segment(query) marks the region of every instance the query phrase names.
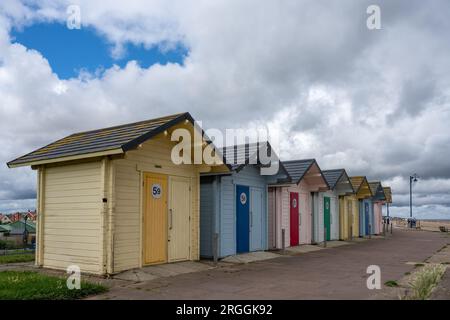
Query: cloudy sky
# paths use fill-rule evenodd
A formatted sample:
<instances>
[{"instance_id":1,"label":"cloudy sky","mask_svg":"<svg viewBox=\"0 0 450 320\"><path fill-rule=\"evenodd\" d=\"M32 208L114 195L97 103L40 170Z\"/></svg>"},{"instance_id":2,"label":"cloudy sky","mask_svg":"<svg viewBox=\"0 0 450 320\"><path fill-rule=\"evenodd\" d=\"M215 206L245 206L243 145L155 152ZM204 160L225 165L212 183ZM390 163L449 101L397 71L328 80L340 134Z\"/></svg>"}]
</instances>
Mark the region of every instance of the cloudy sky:
<instances>
[{"instance_id":1,"label":"cloudy sky","mask_svg":"<svg viewBox=\"0 0 450 320\"><path fill-rule=\"evenodd\" d=\"M409 214L409 175L416 172L421 179L414 186L415 215L422 218L450 218L450 40L449 0L394 0L379 1L347 0L274 1L270 0L139 1L47 0L33 1L1 0L0 8L0 163L0 213L34 208L36 177L30 168L7 169L7 161L73 132L140 120L187 110L207 128L233 128L266 125L281 137L278 153L285 159L316 158L323 169L345 167L350 175L365 175L392 187L394 194L393 215ZM367 29L367 6L375 4L381 8L381 30ZM81 30L66 27L68 5L79 5L81 16Z\"/></svg>"}]
</instances>

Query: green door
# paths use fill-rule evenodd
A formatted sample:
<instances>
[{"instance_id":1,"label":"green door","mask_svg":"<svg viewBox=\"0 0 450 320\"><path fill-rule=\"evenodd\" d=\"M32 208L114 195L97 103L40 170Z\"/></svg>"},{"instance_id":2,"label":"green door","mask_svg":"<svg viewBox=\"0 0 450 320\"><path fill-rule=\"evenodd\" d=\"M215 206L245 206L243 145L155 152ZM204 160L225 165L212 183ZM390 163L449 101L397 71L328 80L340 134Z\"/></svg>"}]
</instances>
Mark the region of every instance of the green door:
<instances>
[{"instance_id":1,"label":"green door","mask_svg":"<svg viewBox=\"0 0 450 320\"><path fill-rule=\"evenodd\" d=\"M330 228L331 230L330 221L331 217L330 212L330 198L328 197L324 197L324 226L326 229L326 239L328 242L331 238L330 233L331 235Z\"/></svg>"}]
</instances>

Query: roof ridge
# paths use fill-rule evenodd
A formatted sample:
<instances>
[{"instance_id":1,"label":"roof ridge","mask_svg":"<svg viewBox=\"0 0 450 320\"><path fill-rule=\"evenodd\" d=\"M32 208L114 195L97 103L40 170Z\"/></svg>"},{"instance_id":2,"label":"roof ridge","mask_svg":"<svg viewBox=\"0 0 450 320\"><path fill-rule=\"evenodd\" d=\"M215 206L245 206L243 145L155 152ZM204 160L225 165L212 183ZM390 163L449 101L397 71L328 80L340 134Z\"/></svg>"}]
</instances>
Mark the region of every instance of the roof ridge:
<instances>
[{"instance_id":1,"label":"roof ridge","mask_svg":"<svg viewBox=\"0 0 450 320\"><path fill-rule=\"evenodd\" d=\"M241 146L247 146L263 144L268 143L266 144L270 145L270 142L267 140L263 140L265 141L260 141L254 142L244 143L228 145L220 147L217 148L220 149L226 149L233 148Z\"/></svg>"},{"instance_id":2,"label":"roof ridge","mask_svg":"<svg viewBox=\"0 0 450 320\"><path fill-rule=\"evenodd\" d=\"M345 169L343 168L339 168L341 169L332 169L322 170L322 172L338 171L345 171Z\"/></svg>"},{"instance_id":3,"label":"roof ridge","mask_svg":"<svg viewBox=\"0 0 450 320\"><path fill-rule=\"evenodd\" d=\"M301 162L311 161L315 161L315 158L307 158L309 159L305 159L291 160L286 160L281 162L285 163L294 162L298 162L303 161Z\"/></svg>"},{"instance_id":4,"label":"roof ridge","mask_svg":"<svg viewBox=\"0 0 450 320\"><path fill-rule=\"evenodd\" d=\"M194 120L188 112L168 115L152 119L99 129L89 131L85 131L66 136L28 153L7 163L8 167L19 166L36 163L36 161L42 161L67 157L75 155L88 155L97 152L117 149L116 153L126 152L155 135L178 123L184 119L188 120L194 125ZM124 132L134 129L134 133L126 136L122 134L115 134L118 132ZM105 144L104 142L109 139L107 135L116 137ZM102 137L94 137L99 134ZM92 147L95 143L96 147ZM83 140L83 143L78 143Z\"/></svg>"},{"instance_id":5,"label":"roof ridge","mask_svg":"<svg viewBox=\"0 0 450 320\"><path fill-rule=\"evenodd\" d=\"M135 125L152 121L161 120L166 118L170 118L174 117L174 118L178 117L182 115L188 114L188 112L184 112L180 113L177 113L165 116L134 122L126 123L118 125L107 127L96 129L84 131L77 132L65 137L66 138L73 136L80 135L80 134L93 133L100 131L115 129L128 126Z\"/></svg>"}]
</instances>

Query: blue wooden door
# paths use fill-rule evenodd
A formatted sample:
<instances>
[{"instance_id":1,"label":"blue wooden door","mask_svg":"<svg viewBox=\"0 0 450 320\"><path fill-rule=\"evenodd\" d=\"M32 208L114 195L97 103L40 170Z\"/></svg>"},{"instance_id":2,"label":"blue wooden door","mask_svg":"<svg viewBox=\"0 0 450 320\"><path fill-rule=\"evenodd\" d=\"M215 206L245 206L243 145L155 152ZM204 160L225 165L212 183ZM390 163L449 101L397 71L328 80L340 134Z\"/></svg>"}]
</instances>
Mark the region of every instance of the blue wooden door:
<instances>
[{"instance_id":1,"label":"blue wooden door","mask_svg":"<svg viewBox=\"0 0 450 320\"><path fill-rule=\"evenodd\" d=\"M263 218L264 214L263 209L263 190L259 188L251 188L250 193L250 251L257 251L263 249Z\"/></svg>"},{"instance_id":2,"label":"blue wooden door","mask_svg":"<svg viewBox=\"0 0 450 320\"><path fill-rule=\"evenodd\" d=\"M237 185L236 188L236 212L237 216L236 223L236 233L237 253L249 252L249 235L250 229L249 212L250 202L249 191L249 187L245 186Z\"/></svg>"},{"instance_id":3,"label":"blue wooden door","mask_svg":"<svg viewBox=\"0 0 450 320\"><path fill-rule=\"evenodd\" d=\"M364 201L364 205L365 229L365 234L368 235L370 234L369 230L370 220L370 216L369 203L366 201Z\"/></svg>"}]
</instances>

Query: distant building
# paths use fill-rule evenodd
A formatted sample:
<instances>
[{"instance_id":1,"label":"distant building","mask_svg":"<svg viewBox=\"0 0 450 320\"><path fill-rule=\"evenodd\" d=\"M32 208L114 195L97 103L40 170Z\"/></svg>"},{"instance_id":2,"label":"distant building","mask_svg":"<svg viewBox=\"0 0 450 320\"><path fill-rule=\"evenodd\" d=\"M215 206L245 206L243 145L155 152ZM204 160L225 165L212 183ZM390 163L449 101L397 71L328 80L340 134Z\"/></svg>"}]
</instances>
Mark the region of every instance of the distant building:
<instances>
[{"instance_id":1,"label":"distant building","mask_svg":"<svg viewBox=\"0 0 450 320\"><path fill-rule=\"evenodd\" d=\"M10 214L9 217L11 223L22 220L22 214L19 212L15 212L17 213Z\"/></svg>"},{"instance_id":2,"label":"distant building","mask_svg":"<svg viewBox=\"0 0 450 320\"><path fill-rule=\"evenodd\" d=\"M28 210L27 214L26 212L27 219L28 221L32 221L35 222L37 217L37 214L35 209L34 211Z\"/></svg>"},{"instance_id":3,"label":"distant building","mask_svg":"<svg viewBox=\"0 0 450 320\"><path fill-rule=\"evenodd\" d=\"M2 215L1 214L0 219L1 224L7 224L11 223L11 222L10 218L6 215Z\"/></svg>"},{"instance_id":4,"label":"distant building","mask_svg":"<svg viewBox=\"0 0 450 320\"><path fill-rule=\"evenodd\" d=\"M0 225L0 240L9 240L10 229L10 225L8 224L4 224L6 225Z\"/></svg>"},{"instance_id":5,"label":"distant building","mask_svg":"<svg viewBox=\"0 0 450 320\"><path fill-rule=\"evenodd\" d=\"M0 239L10 241L14 241L18 245L23 244L24 234L26 229L27 237L27 244L31 244L35 243L36 233L36 226L34 222L28 221L26 223L22 220L20 220L6 225L2 225L0 229Z\"/></svg>"}]
</instances>

